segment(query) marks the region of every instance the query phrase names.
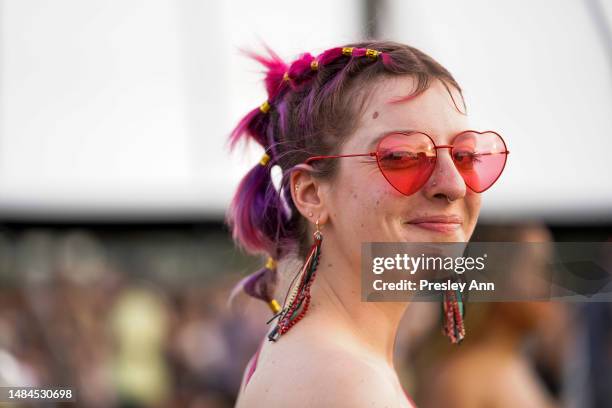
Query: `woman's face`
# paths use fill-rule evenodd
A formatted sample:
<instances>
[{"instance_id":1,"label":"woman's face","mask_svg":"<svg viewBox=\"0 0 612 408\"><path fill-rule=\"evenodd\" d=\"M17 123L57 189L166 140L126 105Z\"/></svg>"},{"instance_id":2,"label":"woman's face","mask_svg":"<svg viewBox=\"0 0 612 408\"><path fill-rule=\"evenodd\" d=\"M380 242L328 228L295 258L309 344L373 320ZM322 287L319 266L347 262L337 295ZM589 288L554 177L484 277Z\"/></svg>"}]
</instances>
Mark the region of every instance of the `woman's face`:
<instances>
[{"instance_id":1,"label":"woman's face","mask_svg":"<svg viewBox=\"0 0 612 408\"><path fill-rule=\"evenodd\" d=\"M435 170L422 188L410 196L403 195L392 187L380 172L374 157L357 157L337 159L338 173L325 189L325 208L334 233L342 236L343 245L350 245L345 250L351 251L362 242L463 242L468 241L475 227L481 204L480 195L469 190L450 157L450 149L437 149L438 158ZM414 85L414 80L408 76L382 80L372 93L358 129L343 145L339 154L365 153L375 150L377 137L385 132L401 130L418 130L430 135L436 145L450 145L455 135L470 128L466 116L458 112L447 90L439 80L433 81L428 89L417 97L404 102L388 103L410 93ZM457 104L462 100L454 88L449 87Z\"/></svg>"}]
</instances>

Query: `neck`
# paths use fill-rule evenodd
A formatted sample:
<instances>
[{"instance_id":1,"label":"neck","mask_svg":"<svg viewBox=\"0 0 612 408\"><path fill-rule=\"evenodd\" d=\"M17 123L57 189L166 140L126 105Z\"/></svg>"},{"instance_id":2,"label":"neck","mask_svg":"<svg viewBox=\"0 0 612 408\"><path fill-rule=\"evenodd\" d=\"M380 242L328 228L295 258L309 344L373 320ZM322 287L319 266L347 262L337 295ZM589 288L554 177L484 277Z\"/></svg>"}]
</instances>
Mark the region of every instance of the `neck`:
<instances>
[{"instance_id":1,"label":"neck","mask_svg":"<svg viewBox=\"0 0 612 408\"><path fill-rule=\"evenodd\" d=\"M404 302L366 302L361 300L361 274L359 264L339 256L333 257L329 255L332 251L323 251L321 257L316 278L311 290L312 300L307 319L314 325L327 334L340 337L341 341L346 340L347 347L354 345L366 349L378 357L384 359L392 368L395 340L399 325L408 303Z\"/></svg>"}]
</instances>

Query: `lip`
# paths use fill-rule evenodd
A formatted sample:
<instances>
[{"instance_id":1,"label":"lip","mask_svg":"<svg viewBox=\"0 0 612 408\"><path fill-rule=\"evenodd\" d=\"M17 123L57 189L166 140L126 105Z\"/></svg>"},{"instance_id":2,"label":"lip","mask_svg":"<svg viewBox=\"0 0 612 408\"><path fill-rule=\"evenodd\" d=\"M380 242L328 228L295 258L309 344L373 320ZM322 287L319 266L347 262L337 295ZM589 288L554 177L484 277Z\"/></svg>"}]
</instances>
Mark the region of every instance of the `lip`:
<instances>
[{"instance_id":1,"label":"lip","mask_svg":"<svg viewBox=\"0 0 612 408\"><path fill-rule=\"evenodd\" d=\"M456 215L434 215L436 216L417 217L405 223L407 223L426 230L438 232L453 232L459 229L463 223L463 218Z\"/></svg>"}]
</instances>

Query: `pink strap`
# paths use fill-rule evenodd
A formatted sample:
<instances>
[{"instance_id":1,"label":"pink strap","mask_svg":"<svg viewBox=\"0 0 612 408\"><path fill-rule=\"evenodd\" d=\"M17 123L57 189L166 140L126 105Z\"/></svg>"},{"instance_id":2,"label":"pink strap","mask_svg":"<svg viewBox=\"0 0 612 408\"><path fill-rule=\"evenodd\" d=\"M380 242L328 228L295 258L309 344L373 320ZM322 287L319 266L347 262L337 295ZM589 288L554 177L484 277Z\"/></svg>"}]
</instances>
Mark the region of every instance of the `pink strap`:
<instances>
[{"instance_id":1,"label":"pink strap","mask_svg":"<svg viewBox=\"0 0 612 408\"><path fill-rule=\"evenodd\" d=\"M410 403L412 407L417 408L416 405L412 399L408 394L404 388L403 390L406 397Z\"/></svg>"},{"instance_id":2,"label":"pink strap","mask_svg":"<svg viewBox=\"0 0 612 408\"><path fill-rule=\"evenodd\" d=\"M248 383L256 368L260 352L263 345L263 341L262 341L253 357L251 358L250 365L248 368L245 384L245 388Z\"/></svg>"}]
</instances>

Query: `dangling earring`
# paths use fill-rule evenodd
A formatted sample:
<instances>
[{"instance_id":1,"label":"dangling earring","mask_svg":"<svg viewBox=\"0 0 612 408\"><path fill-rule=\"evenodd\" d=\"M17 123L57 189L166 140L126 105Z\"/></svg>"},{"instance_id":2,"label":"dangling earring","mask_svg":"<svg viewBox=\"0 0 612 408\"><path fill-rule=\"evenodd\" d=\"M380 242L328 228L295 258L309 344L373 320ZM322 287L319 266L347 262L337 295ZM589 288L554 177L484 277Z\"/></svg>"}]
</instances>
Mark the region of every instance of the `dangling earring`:
<instances>
[{"instance_id":1,"label":"dangling earring","mask_svg":"<svg viewBox=\"0 0 612 408\"><path fill-rule=\"evenodd\" d=\"M316 225L316 230L313 234L314 242L312 245L303 267L293 280L290 285L281 311L270 320L279 317L277 324L267 337L271 341L275 341L281 336L291 329L295 324L303 318L307 311L311 300L310 288L314 280L321 252L321 245L323 237L319 225L319 221L317 218Z\"/></svg>"},{"instance_id":2,"label":"dangling earring","mask_svg":"<svg viewBox=\"0 0 612 408\"><path fill-rule=\"evenodd\" d=\"M460 343L464 338L466 333L464 324L465 308L465 304L463 301L461 291L446 290L443 295L442 308L444 321L442 330L445 335L449 337L451 343L456 344Z\"/></svg>"}]
</instances>

